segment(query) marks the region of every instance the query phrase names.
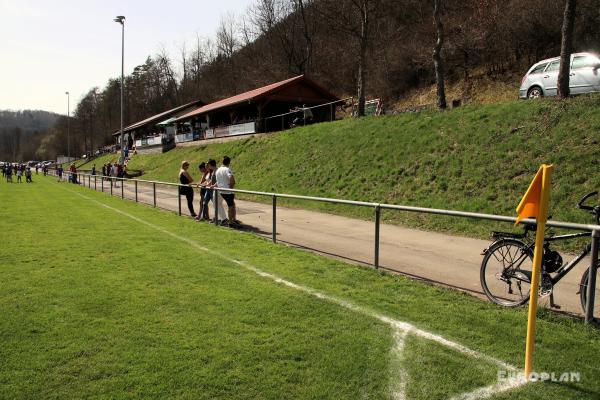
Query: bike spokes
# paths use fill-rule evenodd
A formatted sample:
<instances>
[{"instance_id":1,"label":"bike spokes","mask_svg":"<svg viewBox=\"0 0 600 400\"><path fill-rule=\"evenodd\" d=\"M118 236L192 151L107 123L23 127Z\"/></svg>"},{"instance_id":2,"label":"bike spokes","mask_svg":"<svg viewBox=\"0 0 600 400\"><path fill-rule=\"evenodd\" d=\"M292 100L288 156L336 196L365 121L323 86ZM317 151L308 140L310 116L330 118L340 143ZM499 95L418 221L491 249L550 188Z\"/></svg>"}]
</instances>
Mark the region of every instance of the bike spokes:
<instances>
[{"instance_id":1,"label":"bike spokes","mask_svg":"<svg viewBox=\"0 0 600 400\"><path fill-rule=\"evenodd\" d=\"M508 306L513 306L522 304L528 300L531 277L532 262L529 250L526 245L521 242L512 240L508 240L498 242L490 248L484 259L482 266L481 277L483 286L487 296L496 303Z\"/></svg>"}]
</instances>

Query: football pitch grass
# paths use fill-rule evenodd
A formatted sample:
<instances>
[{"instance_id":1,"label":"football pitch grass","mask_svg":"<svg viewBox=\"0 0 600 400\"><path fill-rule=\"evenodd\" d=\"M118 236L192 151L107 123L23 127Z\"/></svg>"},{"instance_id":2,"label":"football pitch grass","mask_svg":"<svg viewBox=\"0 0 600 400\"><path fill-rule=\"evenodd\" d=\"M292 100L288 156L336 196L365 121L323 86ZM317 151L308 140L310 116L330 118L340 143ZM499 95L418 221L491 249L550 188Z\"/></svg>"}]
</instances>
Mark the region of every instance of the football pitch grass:
<instances>
[{"instance_id":1,"label":"football pitch grass","mask_svg":"<svg viewBox=\"0 0 600 400\"><path fill-rule=\"evenodd\" d=\"M89 398L292 399L415 399L480 398L491 394L493 399L596 399L600 397L600 332L567 317L541 311L534 370L559 375L565 372L579 372L580 382L498 383L498 371L523 368L526 309L502 309L462 293L417 282L404 277L350 265L282 245L276 245L251 234L219 228L69 184L34 175L34 184L0 184L0 228L5 235L0 251L0 398ZM509 390L493 394L498 388Z\"/></svg>"}]
</instances>

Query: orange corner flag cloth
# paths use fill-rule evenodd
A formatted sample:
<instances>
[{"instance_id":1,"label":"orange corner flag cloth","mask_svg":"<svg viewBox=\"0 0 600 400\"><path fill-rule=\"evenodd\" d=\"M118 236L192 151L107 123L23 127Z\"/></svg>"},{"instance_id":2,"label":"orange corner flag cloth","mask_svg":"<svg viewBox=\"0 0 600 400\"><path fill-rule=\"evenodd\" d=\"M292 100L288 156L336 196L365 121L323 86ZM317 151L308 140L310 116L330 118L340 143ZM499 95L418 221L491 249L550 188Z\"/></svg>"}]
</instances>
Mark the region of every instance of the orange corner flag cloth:
<instances>
[{"instance_id":1,"label":"orange corner flag cloth","mask_svg":"<svg viewBox=\"0 0 600 400\"><path fill-rule=\"evenodd\" d=\"M518 215L515 225L519 224L521 220L528 218L535 218L539 220L540 207L542 191L542 183L544 170L553 166L543 164L538 170L528 189L516 209Z\"/></svg>"}]
</instances>

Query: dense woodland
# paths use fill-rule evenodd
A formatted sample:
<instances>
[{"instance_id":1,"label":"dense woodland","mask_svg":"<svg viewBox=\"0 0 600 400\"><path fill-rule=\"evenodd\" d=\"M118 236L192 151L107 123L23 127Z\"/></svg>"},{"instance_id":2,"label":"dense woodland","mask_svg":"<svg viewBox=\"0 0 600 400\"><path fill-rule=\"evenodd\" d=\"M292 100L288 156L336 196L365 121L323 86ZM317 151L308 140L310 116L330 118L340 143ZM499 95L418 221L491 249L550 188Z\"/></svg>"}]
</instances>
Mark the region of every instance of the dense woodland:
<instances>
[{"instance_id":1,"label":"dense woodland","mask_svg":"<svg viewBox=\"0 0 600 400\"><path fill-rule=\"evenodd\" d=\"M219 27L211 38L201 37L180 47L178 54L160 53L149 57L125 77L125 124L131 123L167 109L197 99L208 102L292 76L306 74L340 96L381 97L389 104L412 88L435 83L435 71L432 57L439 34L443 32L443 42L439 42L438 60L445 66L439 71L448 80L469 80L475 74L483 74L492 79L501 79L511 73L523 73L533 63L541 58L559 55L565 0L397 0L258 0L246 10L238 10L222 15ZM111 141L110 135L119 128L120 79L112 78L101 88L92 88L77 105L70 122L72 153L81 154ZM600 51L600 10L597 0L578 0L575 16L573 51ZM50 130L36 136L29 147L10 154L0 140L0 159L13 156L24 159L47 158L66 153L66 118L62 116ZM434 4L438 7L434 22Z\"/></svg>"},{"instance_id":2,"label":"dense woodland","mask_svg":"<svg viewBox=\"0 0 600 400\"><path fill-rule=\"evenodd\" d=\"M23 156L26 155L33 157L39 149L40 142L50 129L52 129L60 116L54 113L38 110L26 110L20 111L0 110L0 160L24 160Z\"/></svg>"}]
</instances>

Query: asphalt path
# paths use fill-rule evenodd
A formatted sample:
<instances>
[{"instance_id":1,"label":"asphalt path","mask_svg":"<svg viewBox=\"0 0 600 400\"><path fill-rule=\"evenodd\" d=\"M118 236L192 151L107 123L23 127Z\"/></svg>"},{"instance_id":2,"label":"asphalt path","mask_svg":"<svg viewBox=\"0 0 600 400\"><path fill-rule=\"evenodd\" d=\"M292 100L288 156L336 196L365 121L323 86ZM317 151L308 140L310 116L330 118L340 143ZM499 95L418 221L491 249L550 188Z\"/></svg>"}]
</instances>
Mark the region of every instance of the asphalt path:
<instances>
[{"instance_id":1,"label":"asphalt path","mask_svg":"<svg viewBox=\"0 0 600 400\"><path fill-rule=\"evenodd\" d=\"M386 224L382 224L380 230L380 267L418 279L454 288L484 298L479 273L483 249L490 245L490 241L456 236ZM372 265L374 257L374 222L313 211L277 206L277 241L355 264ZM243 222L243 229L268 238L272 238L272 205L255 202L236 200L238 219ZM561 307L560 311L575 314L582 315L578 292L581 275L590 262L587 257L554 288L554 301ZM156 207L177 212L179 208L178 203L177 186L156 185ZM112 188L112 195L135 201L135 184L131 181L125 181L122 189L120 182ZM154 204L154 190L151 184L138 182L137 201L150 205ZM190 216L185 199L182 195L181 204L182 215ZM110 193L110 182L104 181L104 193ZM549 306L549 297L540 299L540 305ZM195 193L195 209L198 213L199 194ZM96 180L96 190L101 191L101 179ZM84 183L94 189L93 179ZM575 256L566 255L565 263ZM211 217L215 210L211 207Z\"/></svg>"}]
</instances>

